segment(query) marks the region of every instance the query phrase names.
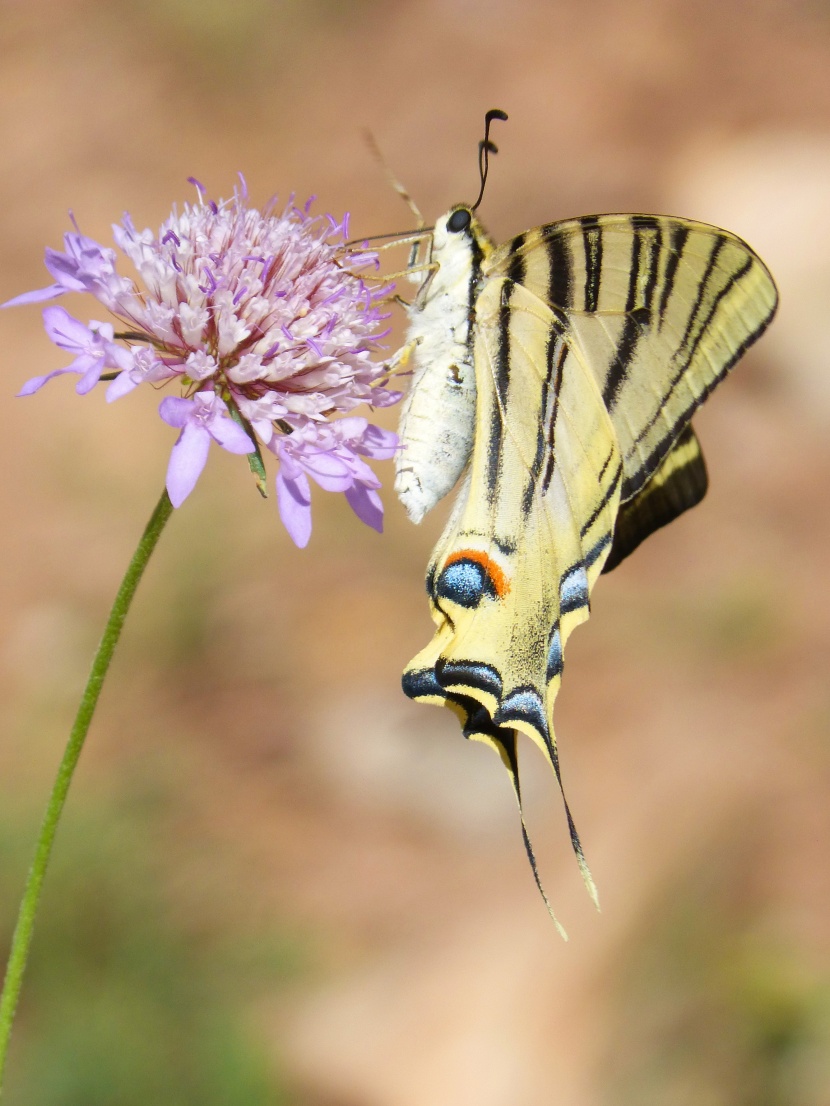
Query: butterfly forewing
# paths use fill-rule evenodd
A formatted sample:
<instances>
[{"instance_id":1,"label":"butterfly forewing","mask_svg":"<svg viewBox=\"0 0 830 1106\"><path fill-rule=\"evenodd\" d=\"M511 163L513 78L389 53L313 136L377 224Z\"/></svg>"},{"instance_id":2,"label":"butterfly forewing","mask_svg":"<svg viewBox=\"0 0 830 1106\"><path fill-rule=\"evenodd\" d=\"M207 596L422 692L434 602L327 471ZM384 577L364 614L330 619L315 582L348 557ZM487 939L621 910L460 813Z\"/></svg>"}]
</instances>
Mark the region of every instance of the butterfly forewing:
<instances>
[{"instance_id":1,"label":"butterfly forewing","mask_svg":"<svg viewBox=\"0 0 830 1106\"><path fill-rule=\"evenodd\" d=\"M661 216L639 215L600 215L550 224L528 232L495 250L484 266L485 277L508 273L560 314L595 377L617 433L623 460L622 501L629 499L648 481L700 404L768 325L777 306L777 291L768 270L750 248L736 236L704 224Z\"/></svg>"}]
</instances>

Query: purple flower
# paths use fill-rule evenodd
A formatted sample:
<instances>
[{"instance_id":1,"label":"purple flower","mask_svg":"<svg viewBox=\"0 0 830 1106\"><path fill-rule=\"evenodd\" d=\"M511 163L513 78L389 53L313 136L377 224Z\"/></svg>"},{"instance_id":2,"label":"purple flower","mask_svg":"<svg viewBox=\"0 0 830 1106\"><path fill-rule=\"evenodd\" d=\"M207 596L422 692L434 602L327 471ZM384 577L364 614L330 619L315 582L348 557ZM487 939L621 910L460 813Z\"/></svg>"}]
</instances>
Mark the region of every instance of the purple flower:
<instances>
[{"instance_id":1,"label":"purple flower","mask_svg":"<svg viewBox=\"0 0 830 1106\"><path fill-rule=\"evenodd\" d=\"M116 272L116 253L75 230L64 237L64 251L46 250L46 265L55 283L11 300L3 306L40 302L71 292L89 292L118 319L118 331L109 322L84 325L60 307L46 307L43 318L48 337L75 358L64 368L29 380L19 394L30 395L55 376L74 372L81 377L75 389L82 395L106 378L108 402L118 399L142 384L179 385L180 395L165 398L158 409L163 420L181 431L170 458L167 485L171 500L177 507L195 486L212 442L233 453L259 454L258 440L278 459L277 498L282 520L298 545L306 545L310 535L310 478L323 489L342 493L362 520L379 531L383 523L378 480L363 458L388 459L398 446L396 436L350 414L362 402L378 408L398 402L400 393L388 389L389 365L377 359L392 288L366 272L377 268L377 255L345 243L349 219L314 218L292 203L278 212L273 201L262 210L249 206L244 180L230 200L209 201L196 181L199 202L174 211L157 233L136 230L128 214L113 229L115 243L137 272L132 279Z\"/></svg>"}]
</instances>

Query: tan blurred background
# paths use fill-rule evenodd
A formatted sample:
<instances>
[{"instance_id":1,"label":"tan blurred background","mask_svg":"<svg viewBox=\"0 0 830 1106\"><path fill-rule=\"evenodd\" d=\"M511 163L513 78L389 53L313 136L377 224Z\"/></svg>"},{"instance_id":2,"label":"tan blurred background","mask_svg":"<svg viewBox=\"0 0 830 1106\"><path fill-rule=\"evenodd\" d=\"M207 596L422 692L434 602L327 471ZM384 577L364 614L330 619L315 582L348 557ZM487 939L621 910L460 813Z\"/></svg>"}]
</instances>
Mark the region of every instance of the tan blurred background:
<instances>
[{"instance_id":1,"label":"tan blurred background","mask_svg":"<svg viewBox=\"0 0 830 1106\"><path fill-rule=\"evenodd\" d=\"M603 914L593 912L570 854L561 806L540 756L524 756L530 822L546 886L572 940L559 940L531 883L509 786L490 750L463 742L454 718L403 698L399 670L432 632L421 581L441 518L411 528L385 480L386 535L366 531L337 497L316 494L311 546L296 551L237 457L213 455L196 492L172 521L140 592L67 808L14 1045L7 1101L32 1106L277 1103L332 1106L821 1106L830 1104L830 682L830 552L830 5L824 0L444 0L282 0L7 0L0 8L0 299L47 283L42 248L60 245L71 207L85 232L104 241L125 208L139 226L157 227L173 202L190 198L189 174L226 196L242 169L254 197L317 193L319 210L351 210L356 233L402 230L411 218L370 157L360 131L368 126L429 219L476 192L475 150L486 108L507 109L482 217L499 240L542 221L603 210L662 211L721 224L747 238L777 275L783 303L773 328L697 419L712 484L705 503L655 538L595 589L592 621L571 640L557 726L570 799L600 891ZM0 924L7 943L36 827L98 634L123 569L162 485L173 432L155 415L157 396L135 393L108 408L99 392L81 400L62 379L31 400L13 398L24 379L62 364L31 306L0 314L4 370L2 421ZM87 319L94 307L63 300Z\"/></svg>"}]
</instances>

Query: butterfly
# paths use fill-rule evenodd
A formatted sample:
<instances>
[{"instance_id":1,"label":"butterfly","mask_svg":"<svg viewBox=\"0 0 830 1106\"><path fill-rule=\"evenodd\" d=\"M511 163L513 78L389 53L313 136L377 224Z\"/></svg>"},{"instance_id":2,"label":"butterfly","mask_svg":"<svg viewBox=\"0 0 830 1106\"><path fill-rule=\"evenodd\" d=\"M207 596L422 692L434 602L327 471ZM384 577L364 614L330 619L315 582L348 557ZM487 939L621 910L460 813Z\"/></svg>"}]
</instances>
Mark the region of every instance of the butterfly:
<instances>
[{"instance_id":1,"label":"butterfly","mask_svg":"<svg viewBox=\"0 0 830 1106\"><path fill-rule=\"evenodd\" d=\"M769 270L747 244L727 231L692 220L645 214L590 215L539 226L496 246L475 216L476 205L457 204L438 220L428 237L427 274L409 311L408 341L415 367L402 412L395 491L416 523L460 481L455 506L429 561L425 583L436 634L404 670L403 690L417 701L447 706L459 717L465 736L494 747L510 776L521 811L516 735L525 733L541 748L562 787L552 709L562 678L565 643L574 628L589 617L590 593L600 574L614 568L649 535L703 499L708 476L690 418L768 325L776 309L777 291ZM572 844L589 892L597 896L569 808L564 800ZM496 152L486 133L479 150L483 190L488 152ZM522 814L522 833L537 885L544 896Z\"/></svg>"}]
</instances>

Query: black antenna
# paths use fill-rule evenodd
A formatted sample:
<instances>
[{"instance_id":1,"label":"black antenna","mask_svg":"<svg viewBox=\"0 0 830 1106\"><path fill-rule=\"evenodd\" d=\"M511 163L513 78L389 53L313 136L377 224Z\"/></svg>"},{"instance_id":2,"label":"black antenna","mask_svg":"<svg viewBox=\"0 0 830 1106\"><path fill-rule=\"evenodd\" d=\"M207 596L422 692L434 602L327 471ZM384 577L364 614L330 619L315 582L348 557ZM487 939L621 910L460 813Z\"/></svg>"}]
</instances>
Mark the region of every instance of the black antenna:
<instances>
[{"instance_id":1,"label":"black antenna","mask_svg":"<svg viewBox=\"0 0 830 1106\"><path fill-rule=\"evenodd\" d=\"M475 202L470 208L474 212L479 206L483 198L489 167L489 153L498 153L498 148L489 138L490 125L494 119L507 121L508 117L507 113L500 109L490 109L485 116L485 134L478 146L479 153L480 191Z\"/></svg>"}]
</instances>

